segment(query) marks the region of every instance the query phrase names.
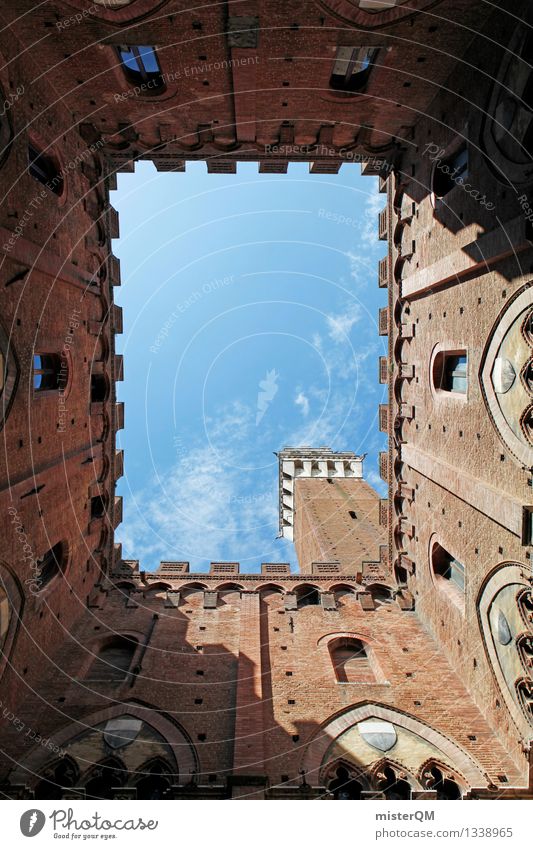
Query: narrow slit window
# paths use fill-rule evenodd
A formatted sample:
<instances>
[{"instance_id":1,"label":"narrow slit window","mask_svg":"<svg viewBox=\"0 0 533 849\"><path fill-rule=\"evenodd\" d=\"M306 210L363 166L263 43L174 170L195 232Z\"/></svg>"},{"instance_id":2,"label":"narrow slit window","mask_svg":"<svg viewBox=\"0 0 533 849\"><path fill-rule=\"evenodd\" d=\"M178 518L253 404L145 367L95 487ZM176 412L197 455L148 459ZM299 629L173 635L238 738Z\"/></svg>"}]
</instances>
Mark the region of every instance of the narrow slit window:
<instances>
[{"instance_id":1,"label":"narrow slit window","mask_svg":"<svg viewBox=\"0 0 533 849\"><path fill-rule=\"evenodd\" d=\"M458 150L444 160L436 160L433 176L433 190L435 197L442 198L452 190L461 181L468 177L468 150L466 145L462 145Z\"/></svg>"}]
</instances>

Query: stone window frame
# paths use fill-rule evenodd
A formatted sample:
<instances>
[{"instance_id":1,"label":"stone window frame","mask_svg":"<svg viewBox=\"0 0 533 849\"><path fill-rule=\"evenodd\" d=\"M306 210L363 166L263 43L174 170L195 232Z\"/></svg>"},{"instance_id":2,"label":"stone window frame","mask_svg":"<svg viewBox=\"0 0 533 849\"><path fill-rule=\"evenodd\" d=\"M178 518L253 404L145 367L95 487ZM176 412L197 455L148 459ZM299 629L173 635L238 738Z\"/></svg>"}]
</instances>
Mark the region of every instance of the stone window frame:
<instances>
[{"instance_id":1,"label":"stone window frame","mask_svg":"<svg viewBox=\"0 0 533 849\"><path fill-rule=\"evenodd\" d=\"M383 671L381 663L375 650L375 645L369 638L369 636L355 631L340 631L338 632L332 632L322 636L317 642L317 646L323 654L323 659L332 673L336 684L349 687L354 686L390 686L390 682L386 677ZM369 668L372 676L366 681L354 681L352 682L339 680L333 661L332 654L332 645L341 640L353 640L362 644L369 662Z\"/></svg>"},{"instance_id":2,"label":"stone window frame","mask_svg":"<svg viewBox=\"0 0 533 849\"><path fill-rule=\"evenodd\" d=\"M436 402L464 404L468 403L469 399L472 380L471 375L472 368L468 345L462 343L458 343L446 341L435 345L431 352L429 366L429 384L431 393L433 398ZM435 385L435 374L436 360L440 355L449 356L465 355L467 359L466 372L466 392L462 393L444 389Z\"/></svg>"}]
</instances>

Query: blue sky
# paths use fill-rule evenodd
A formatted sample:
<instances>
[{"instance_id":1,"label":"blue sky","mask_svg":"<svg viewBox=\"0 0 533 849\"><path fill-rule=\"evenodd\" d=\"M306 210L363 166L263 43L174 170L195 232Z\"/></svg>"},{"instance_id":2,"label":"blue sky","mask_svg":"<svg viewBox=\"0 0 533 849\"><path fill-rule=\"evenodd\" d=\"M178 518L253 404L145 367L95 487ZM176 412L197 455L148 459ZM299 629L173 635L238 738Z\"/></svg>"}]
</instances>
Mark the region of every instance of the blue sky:
<instances>
[{"instance_id":1,"label":"blue sky","mask_svg":"<svg viewBox=\"0 0 533 849\"><path fill-rule=\"evenodd\" d=\"M274 452L288 445L329 446L333 449L367 452L364 477L381 491L376 460L386 441L378 431L377 409L387 390L378 383L378 356L385 353L386 338L378 336L377 315L386 295L377 285L377 264L386 246L377 240L377 216L385 197L378 194L376 178L362 177L357 164L344 164L338 175L310 175L306 164L291 164L286 175L259 174L257 164L239 164L237 175L207 175L205 163L188 163L186 174L158 174L151 163L137 163L135 174L120 174L111 201L120 213L121 238L113 243L121 264L123 282L115 297L124 310L124 333L117 341L117 350L125 355L125 381L117 386L119 399L125 401L125 428L118 436L118 446L125 448L125 474L117 489L124 499L124 520L117 533L125 558L139 559L144 570L156 569L160 560L189 560L192 570L204 571L212 560L241 561L241 571L259 571L261 562L296 562L293 545L277 538L277 462Z\"/></svg>"}]
</instances>

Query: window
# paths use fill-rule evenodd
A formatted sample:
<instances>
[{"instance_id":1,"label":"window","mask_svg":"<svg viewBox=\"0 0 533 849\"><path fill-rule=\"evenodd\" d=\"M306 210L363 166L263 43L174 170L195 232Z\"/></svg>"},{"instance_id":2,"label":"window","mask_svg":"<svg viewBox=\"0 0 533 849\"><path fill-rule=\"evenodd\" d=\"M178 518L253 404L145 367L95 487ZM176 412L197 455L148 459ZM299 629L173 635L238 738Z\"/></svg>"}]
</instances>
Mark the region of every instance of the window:
<instances>
[{"instance_id":1,"label":"window","mask_svg":"<svg viewBox=\"0 0 533 849\"><path fill-rule=\"evenodd\" d=\"M345 767L341 767L336 770L335 777L328 785L328 792L332 794L335 800L339 800L360 799L363 787L360 782L354 779Z\"/></svg>"},{"instance_id":2,"label":"window","mask_svg":"<svg viewBox=\"0 0 533 849\"><path fill-rule=\"evenodd\" d=\"M44 555L38 562L39 570L35 577L35 589L38 591L42 590L57 575L64 570L67 557L67 552L66 545L62 542L58 542L49 550Z\"/></svg>"},{"instance_id":3,"label":"window","mask_svg":"<svg viewBox=\"0 0 533 849\"><path fill-rule=\"evenodd\" d=\"M366 649L362 641L354 638L345 637L334 640L329 646L331 660L335 673L338 682L347 683L367 682L375 680L375 678Z\"/></svg>"},{"instance_id":4,"label":"window","mask_svg":"<svg viewBox=\"0 0 533 849\"><path fill-rule=\"evenodd\" d=\"M96 374L91 374L91 402L95 403L104 402L107 397L107 382L104 375Z\"/></svg>"},{"instance_id":5,"label":"window","mask_svg":"<svg viewBox=\"0 0 533 849\"><path fill-rule=\"evenodd\" d=\"M137 645L136 639L121 636L113 639L100 648L97 656L90 669L87 680L95 682L104 682L119 683L126 680Z\"/></svg>"},{"instance_id":6,"label":"window","mask_svg":"<svg viewBox=\"0 0 533 849\"><path fill-rule=\"evenodd\" d=\"M141 46L131 46L121 45L117 49L125 76L132 84L141 86L144 93L159 93L165 90L165 85L154 46L145 45Z\"/></svg>"},{"instance_id":7,"label":"window","mask_svg":"<svg viewBox=\"0 0 533 849\"><path fill-rule=\"evenodd\" d=\"M351 92L361 92L366 86L377 52L374 48L358 47L342 47L338 47L329 86L336 90Z\"/></svg>"},{"instance_id":8,"label":"window","mask_svg":"<svg viewBox=\"0 0 533 849\"><path fill-rule=\"evenodd\" d=\"M66 360L62 364L60 356L56 354L44 353L34 354L33 383L34 390L39 391L54 391L59 389L61 384L65 385L67 381L68 371Z\"/></svg>"},{"instance_id":9,"label":"window","mask_svg":"<svg viewBox=\"0 0 533 849\"><path fill-rule=\"evenodd\" d=\"M465 591L465 569L464 565L450 554L441 546L435 542L432 552L432 564L434 575L439 579L446 581L459 593L463 595Z\"/></svg>"},{"instance_id":10,"label":"window","mask_svg":"<svg viewBox=\"0 0 533 849\"><path fill-rule=\"evenodd\" d=\"M104 496L97 495L91 498L90 511L91 519L97 519L101 518L105 515L106 505L106 500Z\"/></svg>"},{"instance_id":11,"label":"window","mask_svg":"<svg viewBox=\"0 0 533 849\"><path fill-rule=\"evenodd\" d=\"M435 163L433 174L433 192L436 198L442 198L447 194L461 181L468 177L468 151L465 143L457 150L447 158L442 160L437 159Z\"/></svg>"},{"instance_id":12,"label":"window","mask_svg":"<svg viewBox=\"0 0 533 849\"><path fill-rule=\"evenodd\" d=\"M309 585L303 585L296 590L297 604L298 609L308 606L320 605L320 601L318 589L316 587Z\"/></svg>"},{"instance_id":13,"label":"window","mask_svg":"<svg viewBox=\"0 0 533 849\"><path fill-rule=\"evenodd\" d=\"M29 144L28 149L28 168L30 175L46 186L59 197L63 194L64 186L64 181L54 157L39 150L36 146Z\"/></svg>"},{"instance_id":14,"label":"window","mask_svg":"<svg viewBox=\"0 0 533 849\"><path fill-rule=\"evenodd\" d=\"M467 394L468 378L467 374L468 360L466 351L441 351L436 355L433 366L433 382L435 390L452 393L463 394Z\"/></svg>"}]
</instances>

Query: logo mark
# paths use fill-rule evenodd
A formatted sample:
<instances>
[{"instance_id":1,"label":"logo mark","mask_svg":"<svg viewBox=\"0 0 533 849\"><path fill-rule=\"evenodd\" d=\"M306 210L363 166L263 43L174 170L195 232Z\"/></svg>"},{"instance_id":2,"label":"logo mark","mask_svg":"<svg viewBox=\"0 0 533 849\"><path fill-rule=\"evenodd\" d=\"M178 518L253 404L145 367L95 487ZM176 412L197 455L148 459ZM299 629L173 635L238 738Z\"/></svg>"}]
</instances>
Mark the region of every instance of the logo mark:
<instances>
[{"instance_id":1,"label":"logo mark","mask_svg":"<svg viewBox=\"0 0 533 849\"><path fill-rule=\"evenodd\" d=\"M44 826L46 821L45 813L37 809L31 809L22 814L20 821L20 829L23 835L27 837L33 837L40 833Z\"/></svg>"}]
</instances>

